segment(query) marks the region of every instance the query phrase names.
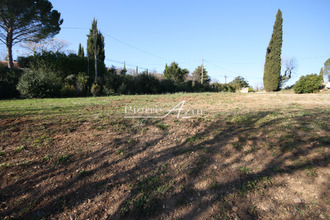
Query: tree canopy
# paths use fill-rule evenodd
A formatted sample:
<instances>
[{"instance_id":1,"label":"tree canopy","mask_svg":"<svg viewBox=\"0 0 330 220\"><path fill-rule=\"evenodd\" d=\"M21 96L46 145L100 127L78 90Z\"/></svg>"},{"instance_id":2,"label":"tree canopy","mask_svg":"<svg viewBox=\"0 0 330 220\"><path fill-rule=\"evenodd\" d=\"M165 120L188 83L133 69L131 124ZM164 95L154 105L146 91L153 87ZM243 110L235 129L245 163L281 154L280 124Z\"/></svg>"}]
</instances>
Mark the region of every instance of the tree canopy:
<instances>
[{"instance_id":1,"label":"tree canopy","mask_svg":"<svg viewBox=\"0 0 330 220\"><path fill-rule=\"evenodd\" d=\"M0 0L0 41L6 45L7 49L7 53L8 65L11 70L13 67L12 46L20 42L29 41L33 41L37 42L41 40L58 34L61 29L60 26L64 20L60 18L60 14L57 10L53 10L52 4L47 0Z\"/></svg>"},{"instance_id":2,"label":"tree canopy","mask_svg":"<svg viewBox=\"0 0 330 220\"><path fill-rule=\"evenodd\" d=\"M78 52L78 56L83 58L85 56L84 53L84 49L81 45L81 42L79 45Z\"/></svg>"},{"instance_id":3,"label":"tree canopy","mask_svg":"<svg viewBox=\"0 0 330 220\"><path fill-rule=\"evenodd\" d=\"M327 60L324 64L323 70L323 74L326 75L330 76L330 58L328 59Z\"/></svg>"},{"instance_id":4,"label":"tree canopy","mask_svg":"<svg viewBox=\"0 0 330 220\"><path fill-rule=\"evenodd\" d=\"M97 24L97 20L94 19L92 23L92 28L91 26L90 32L88 36L87 45L87 53L90 58L94 58L94 54L95 48L94 39L95 39L94 35L96 35L96 50L97 60L104 62L105 58L105 52L104 48L105 46L104 41L104 37L98 29Z\"/></svg>"},{"instance_id":5,"label":"tree canopy","mask_svg":"<svg viewBox=\"0 0 330 220\"><path fill-rule=\"evenodd\" d=\"M190 72L186 69L181 69L177 63L173 62L172 62L170 66L169 66L166 64L164 72L164 77L173 81L177 84L180 84L184 82L186 78L189 73Z\"/></svg>"},{"instance_id":6,"label":"tree canopy","mask_svg":"<svg viewBox=\"0 0 330 220\"><path fill-rule=\"evenodd\" d=\"M228 84L232 85L236 90L239 90L245 87L249 87L249 83L242 77L241 76L237 76L233 81Z\"/></svg>"},{"instance_id":7,"label":"tree canopy","mask_svg":"<svg viewBox=\"0 0 330 220\"><path fill-rule=\"evenodd\" d=\"M194 70L193 75L195 81L201 82L202 72L202 66L199 66ZM209 76L208 77L208 72L203 66L203 84L209 84L211 80Z\"/></svg>"},{"instance_id":8,"label":"tree canopy","mask_svg":"<svg viewBox=\"0 0 330 220\"><path fill-rule=\"evenodd\" d=\"M282 28L283 19L282 18L282 13L280 9L279 9L277 13L275 23L273 27L273 31L271 39L268 47L267 48L266 56L266 60L264 68L264 78L263 76L264 87L267 92L271 91L275 91L279 90L280 83L281 65L281 59L282 41L283 43L282 37L283 33Z\"/></svg>"}]
</instances>

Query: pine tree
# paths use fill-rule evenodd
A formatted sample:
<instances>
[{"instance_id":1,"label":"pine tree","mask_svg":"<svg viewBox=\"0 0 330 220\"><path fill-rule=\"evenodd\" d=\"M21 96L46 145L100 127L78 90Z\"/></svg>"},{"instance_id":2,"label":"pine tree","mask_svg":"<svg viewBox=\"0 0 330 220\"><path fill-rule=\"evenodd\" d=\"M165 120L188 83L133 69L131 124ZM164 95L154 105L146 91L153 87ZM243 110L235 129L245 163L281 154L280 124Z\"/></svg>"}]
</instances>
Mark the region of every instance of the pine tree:
<instances>
[{"instance_id":1,"label":"pine tree","mask_svg":"<svg viewBox=\"0 0 330 220\"><path fill-rule=\"evenodd\" d=\"M164 77L171 80L177 84L182 84L185 80L188 74L189 74L189 70L185 69L181 69L177 63L173 62L172 62L170 66L169 66L166 64L164 72Z\"/></svg>"},{"instance_id":2,"label":"pine tree","mask_svg":"<svg viewBox=\"0 0 330 220\"><path fill-rule=\"evenodd\" d=\"M105 58L104 43L104 38L100 31L98 30L97 25L97 20L94 19L92 23L92 28L90 29L90 33L88 37L87 44L87 53L90 58L94 58L94 36L96 33L96 46L97 60L104 62Z\"/></svg>"},{"instance_id":3,"label":"pine tree","mask_svg":"<svg viewBox=\"0 0 330 220\"><path fill-rule=\"evenodd\" d=\"M193 74L194 80L198 82L201 82L202 70L202 66L198 66L194 71ZM209 76L208 77L208 72L203 66L203 84L209 84L209 83L211 80Z\"/></svg>"},{"instance_id":4,"label":"pine tree","mask_svg":"<svg viewBox=\"0 0 330 220\"><path fill-rule=\"evenodd\" d=\"M275 23L273 28L273 32L266 54L266 60L264 68L264 78L263 76L264 87L267 92L271 91L275 91L279 90L280 83L281 65L281 61L282 37L283 32L282 29L282 22L283 24L282 13L280 9L279 9L277 13Z\"/></svg>"}]
</instances>

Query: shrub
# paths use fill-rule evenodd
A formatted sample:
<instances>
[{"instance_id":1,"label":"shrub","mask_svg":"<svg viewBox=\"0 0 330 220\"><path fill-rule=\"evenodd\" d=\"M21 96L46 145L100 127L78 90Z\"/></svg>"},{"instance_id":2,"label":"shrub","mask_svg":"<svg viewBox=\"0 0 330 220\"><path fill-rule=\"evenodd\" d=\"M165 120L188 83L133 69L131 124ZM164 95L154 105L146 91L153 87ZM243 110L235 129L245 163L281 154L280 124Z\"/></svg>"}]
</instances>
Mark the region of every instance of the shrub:
<instances>
[{"instance_id":1,"label":"shrub","mask_svg":"<svg viewBox=\"0 0 330 220\"><path fill-rule=\"evenodd\" d=\"M77 77L76 82L76 86L77 94L80 95L86 95L87 91L88 79L90 78L84 73L80 72Z\"/></svg>"},{"instance_id":2,"label":"shrub","mask_svg":"<svg viewBox=\"0 0 330 220\"><path fill-rule=\"evenodd\" d=\"M75 96L76 92L76 90L74 86L67 83L65 83L60 92L62 97L71 97Z\"/></svg>"},{"instance_id":3,"label":"shrub","mask_svg":"<svg viewBox=\"0 0 330 220\"><path fill-rule=\"evenodd\" d=\"M251 87L249 87L248 90L248 92L255 92L255 90Z\"/></svg>"},{"instance_id":4,"label":"shrub","mask_svg":"<svg viewBox=\"0 0 330 220\"><path fill-rule=\"evenodd\" d=\"M45 67L40 67L37 69L26 70L20 78L18 83L17 88L20 93L22 97L31 98L35 98L54 97L59 96L61 85L61 79L53 72Z\"/></svg>"},{"instance_id":5,"label":"shrub","mask_svg":"<svg viewBox=\"0 0 330 220\"><path fill-rule=\"evenodd\" d=\"M101 87L97 84L93 84L92 83L91 92L94 97L97 96L101 95Z\"/></svg>"},{"instance_id":6,"label":"shrub","mask_svg":"<svg viewBox=\"0 0 330 220\"><path fill-rule=\"evenodd\" d=\"M303 76L298 80L294 86L294 92L297 93L317 93L322 84L323 78L320 76L316 74L311 74L309 75Z\"/></svg>"},{"instance_id":7,"label":"shrub","mask_svg":"<svg viewBox=\"0 0 330 220\"><path fill-rule=\"evenodd\" d=\"M18 69L15 69L11 71L10 70L9 68L0 64L0 99L9 98L14 98L19 96L19 93L16 87L20 77L23 71Z\"/></svg>"}]
</instances>

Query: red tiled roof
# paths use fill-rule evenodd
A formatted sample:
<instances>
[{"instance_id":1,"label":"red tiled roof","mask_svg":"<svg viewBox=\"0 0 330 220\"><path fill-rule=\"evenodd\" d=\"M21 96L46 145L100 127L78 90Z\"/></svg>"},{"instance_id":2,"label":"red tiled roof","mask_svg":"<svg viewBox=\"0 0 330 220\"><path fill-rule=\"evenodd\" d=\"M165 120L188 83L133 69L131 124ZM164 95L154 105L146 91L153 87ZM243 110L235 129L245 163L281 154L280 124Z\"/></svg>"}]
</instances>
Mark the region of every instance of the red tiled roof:
<instances>
[{"instance_id":1,"label":"red tiled roof","mask_svg":"<svg viewBox=\"0 0 330 220\"><path fill-rule=\"evenodd\" d=\"M13 65L14 63L14 68L19 69L20 69L20 67L17 61L16 63L14 60ZM1 64L5 66L8 66L8 61L0 61Z\"/></svg>"}]
</instances>

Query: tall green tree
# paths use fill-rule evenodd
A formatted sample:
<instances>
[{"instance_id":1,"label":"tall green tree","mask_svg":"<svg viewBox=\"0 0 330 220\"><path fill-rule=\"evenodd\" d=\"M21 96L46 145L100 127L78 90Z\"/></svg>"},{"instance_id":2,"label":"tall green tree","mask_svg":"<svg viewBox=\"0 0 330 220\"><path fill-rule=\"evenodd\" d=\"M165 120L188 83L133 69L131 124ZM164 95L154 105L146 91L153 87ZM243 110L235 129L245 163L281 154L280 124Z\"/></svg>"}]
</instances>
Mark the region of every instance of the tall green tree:
<instances>
[{"instance_id":1,"label":"tall green tree","mask_svg":"<svg viewBox=\"0 0 330 220\"><path fill-rule=\"evenodd\" d=\"M229 83L232 86L237 90L239 90L246 87L249 87L249 83L243 78L245 77L237 76L233 81Z\"/></svg>"},{"instance_id":2,"label":"tall green tree","mask_svg":"<svg viewBox=\"0 0 330 220\"><path fill-rule=\"evenodd\" d=\"M330 58L328 59L327 60L324 64L323 70L323 74L326 76L327 74L330 80Z\"/></svg>"},{"instance_id":3,"label":"tall green tree","mask_svg":"<svg viewBox=\"0 0 330 220\"><path fill-rule=\"evenodd\" d=\"M166 63L166 65L164 71L164 77L173 81L177 84L182 84L185 80L189 72L187 69L181 69L177 63L174 62L173 61L169 67Z\"/></svg>"},{"instance_id":4,"label":"tall green tree","mask_svg":"<svg viewBox=\"0 0 330 220\"><path fill-rule=\"evenodd\" d=\"M199 66L194 70L193 75L195 81L201 82L202 74L202 66ZM209 84L211 80L209 76L208 77L208 72L203 66L203 84Z\"/></svg>"},{"instance_id":5,"label":"tall green tree","mask_svg":"<svg viewBox=\"0 0 330 220\"><path fill-rule=\"evenodd\" d=\"M264 75L263 77L264 87L267 92L271 91L275 91L279 90L280 85L281 63L281 59L282 41L283 43L282 37L283 33L282 26L283 21L282 17L282 13L280 9L279 9L277 13L275 23L273 27L273 31L271 39L268 47L267 48L266 56L266 60L264 68Z\"/></svg>"},{"instance_id":6,"label":"tall green tree","mask_svg":"<svg viewBox=\"0 0 330 220\"><path fill-rule=\"evenodd\" d=\"M13 69L12 47L16 44L20 42L33 41L37 42L41 40L58 34L61 29L60 26L64 20L60 18L60 14L57 10L53 10L52 4L47 0L0 0L0 41L6 45L7 49L8 68Z\"/></svg>"},{"instance_id":7,"label":"tall green tree","mask_svg":"<svg viewBox=\"0 0 330 220\"><path fill-rule=\"evenodd\" d=\"M84 58L84 48L81 46L81 42L79 45L78 52L78 56Z\"/></svg>"},{"instance_id":8,"label":"tall green tree","mask_svg":"<svg viewBox=\"0 0 330 220\"><path fill-rule=\"evenodd\" d=\"M91 27L87 42L87 53L90 58L94 58L94 51L95 47L94 42L95 36L96 34L96 50L97 60L104 62L105 58L105 52L104 48L105 46L104 41L104 37L98 29L97 26L97 20L94 19L92 23L92 27Z\"/></svg>"}]
</instances>

